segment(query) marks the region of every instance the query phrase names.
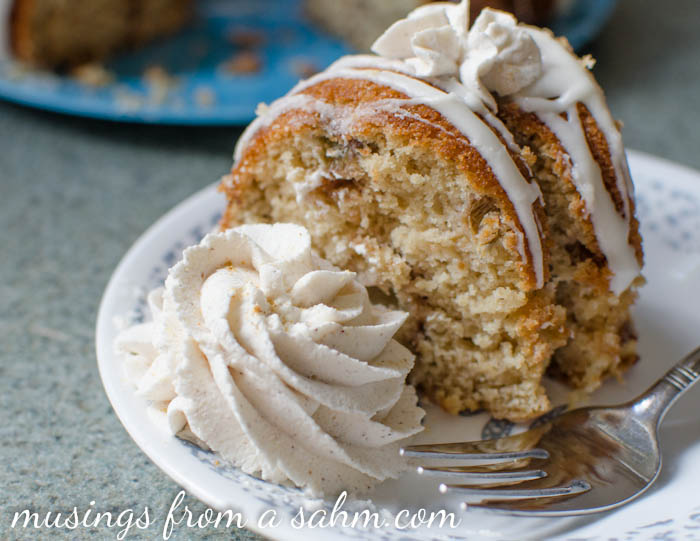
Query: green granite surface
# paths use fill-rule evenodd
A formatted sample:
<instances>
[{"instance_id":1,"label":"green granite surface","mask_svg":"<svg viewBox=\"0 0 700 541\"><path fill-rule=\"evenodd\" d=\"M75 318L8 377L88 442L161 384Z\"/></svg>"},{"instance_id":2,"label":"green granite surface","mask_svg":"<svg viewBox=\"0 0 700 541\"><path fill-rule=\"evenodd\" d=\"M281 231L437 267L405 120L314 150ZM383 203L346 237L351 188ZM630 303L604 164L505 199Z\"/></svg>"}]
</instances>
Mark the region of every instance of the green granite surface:
<instances>
[{"instance_id":1,"label":"green granite surface","mask_svg":"<svg viewBox=\"0 0 700 541\"><path fill-rule=\"evenodd\" d=\"M144 230L173 205L227 172L239 127L208 129L131 126L65 117L0 103L0 412L0 539L116 539L115 529L27 532L9 529L13 512L28 508L36 511L86 509L94 499L97 511L150 508L157 517L164 516L179 487L149 461L128 436L111 409L99 379L94 350L94 325L100 296L119 259ZM623 0L612 22L589 50L599 59L595 72L607 92L613 113L624 122L626 145L700 169L700 31L700 3L696 0L655 1ZM178 530L172 539L259 539L247 531L211 531ZM130 535L127 539L160 539L160 522L144 532ZM204 510L204 505L189 497L186 502L195 512Z\"/></svg>"}]
</instances>

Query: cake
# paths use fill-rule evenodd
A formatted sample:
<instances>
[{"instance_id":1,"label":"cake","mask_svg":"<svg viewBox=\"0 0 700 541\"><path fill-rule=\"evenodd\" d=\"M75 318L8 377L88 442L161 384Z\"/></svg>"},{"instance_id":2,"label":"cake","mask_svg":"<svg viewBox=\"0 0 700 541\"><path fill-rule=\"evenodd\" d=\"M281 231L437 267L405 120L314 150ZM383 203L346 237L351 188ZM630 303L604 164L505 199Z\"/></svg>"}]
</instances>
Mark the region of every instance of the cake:
<instances>
[{"instance_id":1,"label":"cake","mask_svg":"<svg viewBox=\"0 0 700 541\"><path fill-rule=\"evenodd\" d=\"M0 56L4 52L35 66L57 69L75 66L86 62L102 60L118 51L138 46L158 37L172 33L180 28L191 18L192 0L0 0Z\"/></svg>"},{"instance_id":2,"label":"cake","mask_svg":"<svg viewBox=\"0 0 700 541\"><path fill-rule=\"evenodd\" d=\"M391 23L405 16L412 10L433 0L305 0L305 9L311 19L330 32L346 40L360 51L368 50L373 42ZM521 21L531 24L546 25L556 14L564 14L570 6L571 0L473 0L470 4L470 19L475 20L482 8L489 7L511 12Z\"/></svg>"},{"instance_id":3,"label":"cake","mask_svg":"<svg viewBox=\"0 0 700 541\"><path fill-rule=\"evenodd\" d=\"M411 315L400 332L400 340L418 356L411 378L423 396L453 414L484 409L499 418L521 421L540 415L552 407L542 380L547 373L586 393L596 389L607 376L618 376L636 360L636 337L629 313L642 279L642 250L630 178L618 123L612 118L603 93L590 72L592 58L578 58L564 40L543 29L518 23L509 13L484 9L470 29L468 1L458 4L438 3L422 6L390 27L373 45L376 55L347 56L299 85L276 102L259 108L258 116L238 141L232 171L220 183L228 203L220 226L225 229L246 223L292 222L307 227L317 253L335 265L357 272L361 281Z\"/></svg>"}]
</instances>

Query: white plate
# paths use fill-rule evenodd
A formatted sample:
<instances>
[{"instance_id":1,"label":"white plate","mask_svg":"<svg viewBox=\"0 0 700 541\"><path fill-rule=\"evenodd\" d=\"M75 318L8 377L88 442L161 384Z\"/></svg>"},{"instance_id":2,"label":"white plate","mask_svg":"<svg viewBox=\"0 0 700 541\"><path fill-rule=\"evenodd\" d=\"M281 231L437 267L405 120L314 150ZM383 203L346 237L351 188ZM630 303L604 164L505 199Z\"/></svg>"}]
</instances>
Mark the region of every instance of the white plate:
<instances>
[{"instance_id":1,"label":"white plate","mask_svg":"<svg viewBox=\"0 0 700 541\"><path fill-rule=\"evenodd\" d=\"M368 508L379 511L388 526L370 531L347 527L295 529L291 521L302 505L306 509L332 508L334 502L310 502L297 490L260 481L218 462L216 456L154 429L145 412L146 402L135 396L112 352L112 342L120 327L146 317L144 293L161 283L168 268L178 260L183 248L196 242L216 224L225 201L212 185L189 198L154 224L132 247L116 269L104 293L98 317L96 335L98 363L105 390L119 418L135 442L165 472L189 492L213 508L239 510L248 522L248 527L276 539L322 540L337 539L434 539L439 538L514 539L555 537L583 539L613 538L628 539L700 539L700 389L695 389L675 407L664 422L661 433L665 467L657 483L642 498L617 511L584 518L531 519L498 517L474 511L462 513L457 498L438 495L437 486L409 474L396 481L385 482L370 495L371 501L346 502L344 510L356 511ZM646 261L644 273L648 282L641 292L634 315L640 339L641 361L629 372L623 383L611 382L593 396L592 403L616 403L636 395L660 376L666 368L700 343L700 173L636 151L628 154L637 192L638 215L641 220ZM495 435L512 429L508 423L492 422L483 414L455 418L431 409L422 441L444 441L477 438L483 433ZM403 508L412 514L422 507L456 512L462 522L455 530L449 527L400 531L393 527L393 516ZM261 530L255 522L267 509L274 509L281 523L277 527Z\"/></svg>"}]
</instances>

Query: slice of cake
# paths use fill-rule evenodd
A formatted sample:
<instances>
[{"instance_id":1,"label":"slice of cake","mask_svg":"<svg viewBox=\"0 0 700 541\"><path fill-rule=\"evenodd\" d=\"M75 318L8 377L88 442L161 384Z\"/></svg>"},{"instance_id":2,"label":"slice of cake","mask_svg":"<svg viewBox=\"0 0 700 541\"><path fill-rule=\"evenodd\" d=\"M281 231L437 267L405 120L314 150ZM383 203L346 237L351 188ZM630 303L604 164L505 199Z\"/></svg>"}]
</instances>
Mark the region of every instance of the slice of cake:
<instances>
[{"instance_id":1,"label":"slice of cake","mask_svg":"<svg viewBox=\"0 0 700 541\"><path fill-rule=\"evenodd\" d=\"M102 60L119 50L140 45L157 37L169 34L181 28L191 17L193 0L0 0L0 49L4 48L20 60L40 67L57 68L71 67L85 62Z\"/></svg>"},{"instance_id":2,"label":"slice of cake","mask_svg":"<svg viewBox=\"0 0 700 541\"><path fill-rule=\"evenodd\" d=\"M641 279L642 249L634 212L633 191L619 130L590 71L591 60L576 57L565 42L545 30L520 24L504 11L484 10L469 30L468 1L460 4L435 3L420 8L390 27L373 46L377 56L352 56L343 58L269 106L262 108L237 145L233 170L221 183L229 201L221 227L258 222L294 222L307 227L316 251L335 265L356 271L365 285L378 287L410 315L400 337L418 356L412 378L424 395L451 412L485 409L498 417L521 421L545 412L551 405L541 381L547 369L575 387L591 391L608 375L618 375L636 359L636 342L629 311Z\"/></svg>"}]
</instances>

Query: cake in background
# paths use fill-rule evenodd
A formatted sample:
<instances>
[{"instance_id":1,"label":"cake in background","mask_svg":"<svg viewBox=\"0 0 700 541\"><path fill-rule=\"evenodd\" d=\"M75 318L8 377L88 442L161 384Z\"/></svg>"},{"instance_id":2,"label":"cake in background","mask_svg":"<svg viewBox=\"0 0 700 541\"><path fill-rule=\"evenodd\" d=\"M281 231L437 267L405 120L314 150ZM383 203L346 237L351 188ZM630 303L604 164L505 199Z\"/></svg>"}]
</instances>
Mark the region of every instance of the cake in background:
<instances>
[{"instance_id":1,"label":"cake in background","mask_svg":"<svg viewBox=\"0 0 700 541\"><path fill-rule=\"evenodd\" d=\"M0 57L11 55L31 65L52 69L71 68L85 63L102 61L116 52L139 46L156 38L170 34L182 28L192 17L194 0L0 0ZM324 28L347 41L360 50L366 50L385 28L415 8L430 2L430 0L302 0L310 18ZM487 6L511 12L524 23L545 25L555 14L563 12L573 0L475 0L471 5L471 20L475 19L481 9Z\"/></svg>"},{"instance_id":2,"label":"cake in background","mask_svg":"<svg viewBox=\"0 0 700 541\"><path fill-rule=\"evenodd\" d=\"M55 69L70 68L87 62L103 60L118 51L139 46L155 38L173 33L191 19L193 0L0 0L0 57L3 51L33 66Z\"/></svg>"},{"instance_id":3,"label":"cake in background","mask_svg":"<svg viewBox=\"0 0 700 541\"><path fill-rule=\"evenodd\" d=\"M433 0L305 0L306 10L312 20L333 34L342 38L361 51L367 51L375 39L391 24L418 7L431 2ZM513 13L520 22L545 26L556 15L565 13L572 4L572 0L472 0L470 7L470 20L474 21L482 9L488 7Z\"/></svg>"},{"instance_id":4,"label":"cake in background","mask_svg":"<svg viewBox=\"0 0 700 541\"><path fill-rule=\"evenodd\" d=\"M548 370L574 387L591 392L608 376L618 376L636 360L636 340L629 312L641 282L642 250L630 179L620 131L607 106L603 92L591 74L592 58L577 58L566 42L544 29L518 24L511 14L486 8L470 26L468 1L458 4L430 3L392 25L372 46L377 55L346 56L269 106L263 106L237 144L233 169L220 186L229 199L221 227L260 222L291 222L306 226L319 255L340 267L355 271L365 285L378 287L411 315L399 337L418 355L412 378L424 395L451 413L484 408L500 419L525 420L547 411L551 406L541 379Z\"/></svg>"}]
</instances>

